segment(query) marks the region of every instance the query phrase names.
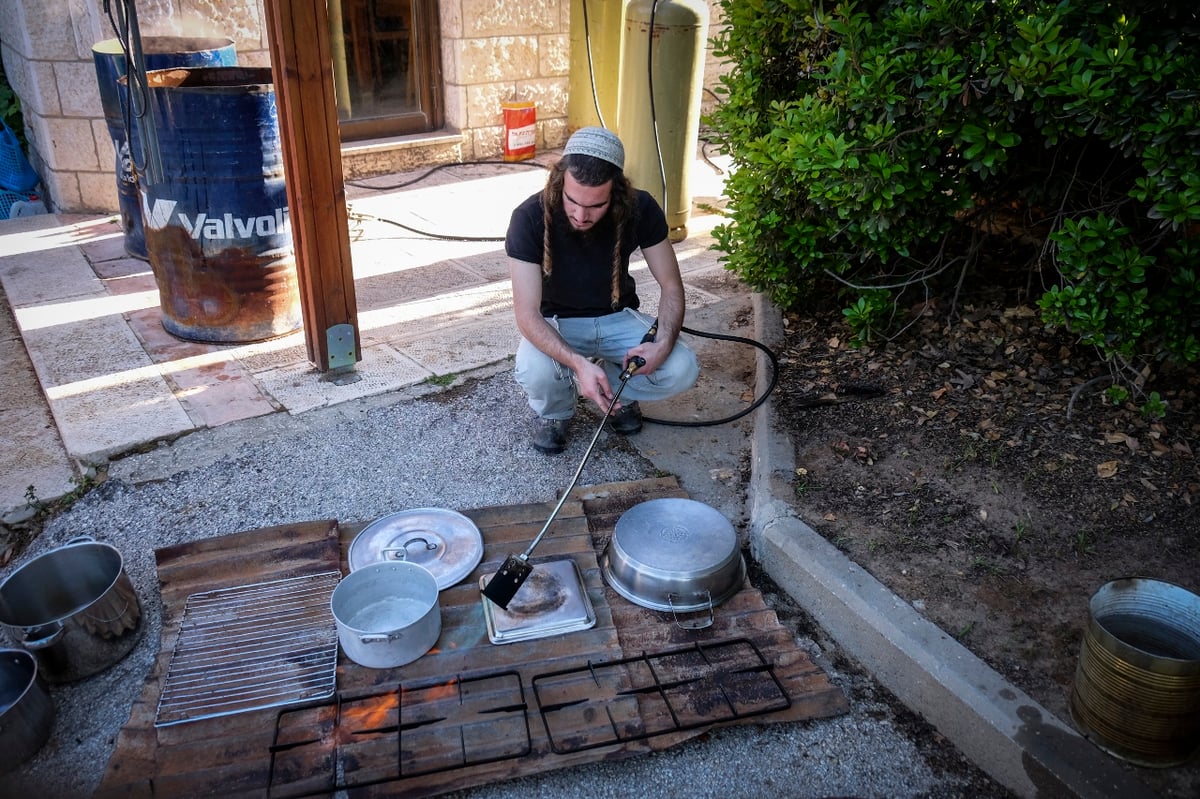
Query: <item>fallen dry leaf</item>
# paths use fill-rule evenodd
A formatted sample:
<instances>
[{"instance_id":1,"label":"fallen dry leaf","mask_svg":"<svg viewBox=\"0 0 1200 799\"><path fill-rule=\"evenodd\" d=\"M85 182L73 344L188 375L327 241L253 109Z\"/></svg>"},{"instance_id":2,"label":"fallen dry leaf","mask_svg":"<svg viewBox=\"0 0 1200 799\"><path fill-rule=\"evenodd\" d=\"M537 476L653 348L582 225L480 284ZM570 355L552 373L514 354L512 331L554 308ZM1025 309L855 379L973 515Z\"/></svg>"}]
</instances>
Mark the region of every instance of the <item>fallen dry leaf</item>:
<instances>
[{"instance_id":1,"label":"fallen dry leaf","mask_svg":"<svg viewBox=\"0 0 1200 799\"><path fill-rule=\"evenodd\" d=\"M1096 468L1097 474L1100 478L1105 479L1115 476L1118 472L1119 461L1114 460L1099 463Z\"/></svg>"}]
</instances>

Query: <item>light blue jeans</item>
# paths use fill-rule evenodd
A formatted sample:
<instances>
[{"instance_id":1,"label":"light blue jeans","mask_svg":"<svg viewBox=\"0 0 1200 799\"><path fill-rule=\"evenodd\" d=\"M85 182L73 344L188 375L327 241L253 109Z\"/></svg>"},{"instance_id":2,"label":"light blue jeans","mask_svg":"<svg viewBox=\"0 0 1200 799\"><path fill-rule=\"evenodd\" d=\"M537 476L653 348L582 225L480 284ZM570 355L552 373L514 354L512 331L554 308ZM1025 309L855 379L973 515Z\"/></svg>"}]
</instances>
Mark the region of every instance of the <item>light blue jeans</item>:
<instances>
[{"instance_id":1,"label":"light blue jeans","mask_svg":"<svg viewBox=\"0 0 1200 799\"><path fill-rule=\"evenodd\" d=\"M637 311L625 309L602 317L546 319L573 349L585 357L599 358L614 392L619 388L624 356L629 349L638 345L654 319ZM529 405L538 416L549 419L568 419L574 415L578 395L573 372L546 355L523 338L516 353L515 378L527 395ZM668 359L650 375L635 375L628 380L621 394L622 403L638 400L659 400L668 398L691 388L698 378L700 366L696 355L678 339Z\"/></svg>"}]
</instances>

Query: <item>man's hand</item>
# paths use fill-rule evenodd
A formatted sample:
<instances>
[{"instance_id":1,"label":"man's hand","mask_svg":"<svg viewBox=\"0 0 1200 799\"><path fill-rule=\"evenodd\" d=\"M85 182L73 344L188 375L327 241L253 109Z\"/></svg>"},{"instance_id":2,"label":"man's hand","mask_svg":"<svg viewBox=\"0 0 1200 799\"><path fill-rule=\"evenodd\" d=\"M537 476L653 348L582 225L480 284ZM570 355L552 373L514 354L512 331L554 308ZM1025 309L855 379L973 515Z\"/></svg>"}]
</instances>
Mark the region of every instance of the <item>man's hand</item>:
<instances>
[{"instance_id":1,"label":"man's hand","mask_svg":"<svg viewBox=\"0 0 1200 799\"><path fill-rule=\"evenodd\" d=\"M645 363L634 372L639 375L650 375L669 357L672 347L665 342L654 341L656 342L643 342L628 350L622 367L628 367L630 360L636 356L643 358Z\"/></svg>"},{"instance_id":2,"label":"man's hand","mask_svg":"<svg viewBox=\"0 0 1200 799\"><path fill-rule=\"evenodd\" d=\"M603 368L589 360L586 360L575 369L575 377L578 389L581 395L595 403L602 412L606 412L613 400L613 389ZM618 405L614 410L619 409Z\"/></svg>"}]
</instances>

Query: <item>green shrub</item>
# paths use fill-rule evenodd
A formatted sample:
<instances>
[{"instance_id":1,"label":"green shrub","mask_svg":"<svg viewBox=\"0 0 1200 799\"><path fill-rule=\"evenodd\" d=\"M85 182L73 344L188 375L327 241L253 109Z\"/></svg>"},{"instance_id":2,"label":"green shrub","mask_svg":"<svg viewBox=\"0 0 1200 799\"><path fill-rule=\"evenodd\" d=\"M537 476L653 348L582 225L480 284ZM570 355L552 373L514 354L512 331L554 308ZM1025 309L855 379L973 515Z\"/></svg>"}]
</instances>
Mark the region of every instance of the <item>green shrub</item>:
<instances>
[{"instance_id":1,"label":"green shrub","mask_svg":"<svg viewBox=\"0 0 1200 799\"><path fill-rule=\"evenodd\" d=\"M718 91L722 101L708 121L735 164L726 185L728 219L714 233L728 268L782 306L793 309L838 298L851 322L872 308L868 331L881 334L880 298L885 291L901 306L907 295L952 294L975 281L995 281L1017 269L1013 286L1035 288L1045 320L1069 331L1111 363L1115 376L1133 383L1147 365L1166 359L1187 363L1200 362L1200 299L1195 238L1200 231L1200 33L1195 12L1164 3L1072 0L1057 3L1008 0L861 2L828 7L803 0L722 0L727 25L715 40L716 53L731 63Z\"/></svg>"},{"instance_id":2,"label":"green shrub","mask_svg":"<svg viewBox=\"0 0 1200 799\"><path fill-rule=\"evenodd\" d=\"M1 64L0 67L0 118L13 131L24 149L26 143L20 101L9 84Z\"/></svg>"}]
</instances>

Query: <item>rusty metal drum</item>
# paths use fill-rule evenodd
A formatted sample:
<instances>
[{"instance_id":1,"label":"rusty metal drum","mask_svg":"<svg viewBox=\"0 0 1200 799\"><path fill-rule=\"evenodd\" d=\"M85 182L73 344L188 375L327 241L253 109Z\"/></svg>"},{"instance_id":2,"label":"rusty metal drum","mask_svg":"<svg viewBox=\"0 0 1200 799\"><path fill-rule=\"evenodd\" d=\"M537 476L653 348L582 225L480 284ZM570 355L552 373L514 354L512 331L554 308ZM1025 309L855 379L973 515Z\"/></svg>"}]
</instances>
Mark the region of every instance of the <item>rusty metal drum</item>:
<instances>
[{"instance_id":1,"label":"rusty metal drum","mask_svg":"<svg viewBox=\"0 0 1200 799\"><path fill-rule=\"evenodd\" d=\"M127 74L125 50L119 39L109 39L96 43L91 49L104 116L114 148L119 211L126 253L144 260L148 260L136 174L133 165L143 161L136 117L143 107L141 98L131 106L126 83L120 80ZM146 70L155 70L176 67L200 67L235 66L237 60L235 44L232 39L219 37L149 36L141 39Z\"/></svg>"},{"instance_id":2,"label":"rusty metal drum","mask_svg":"<svg viewBox=\"0 0 1200 799\"><path fill-rule=\"evenodd\" d=\"M258 341L290 333L301 326L302 316L274 92L270 68L214 67L155 70L147 73L158 157L139 179L148 255L159 289L163 328L179 338L202 342L233 343Z\"/></svg>"},{"instance_id":3,"label":"rusty metal drum","mask_svg":"<svg viewBox=\"0 0 1200 799\"><path fill-rule=\"evenodd\" d=\"M1171 583L1147 578L1126 578L1109 582L1092 595L1071 697L1070 712L1076 727L1100 748L1127 761L1147 767L1167 767L1187 762L1200 751L1200 596Z\"/></svg>"}]
</instances>

